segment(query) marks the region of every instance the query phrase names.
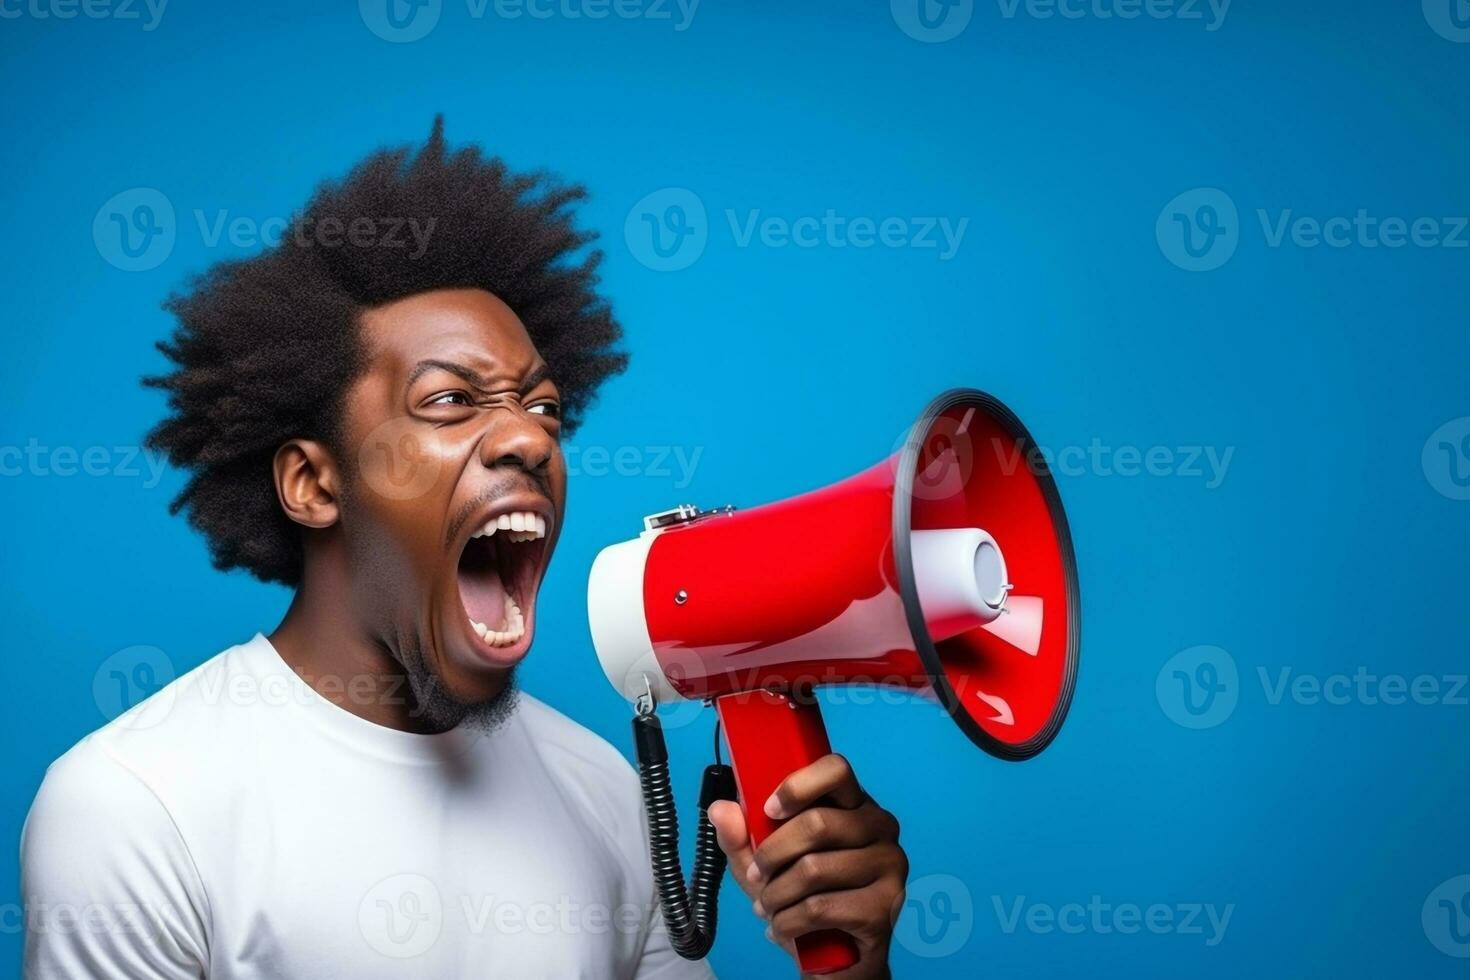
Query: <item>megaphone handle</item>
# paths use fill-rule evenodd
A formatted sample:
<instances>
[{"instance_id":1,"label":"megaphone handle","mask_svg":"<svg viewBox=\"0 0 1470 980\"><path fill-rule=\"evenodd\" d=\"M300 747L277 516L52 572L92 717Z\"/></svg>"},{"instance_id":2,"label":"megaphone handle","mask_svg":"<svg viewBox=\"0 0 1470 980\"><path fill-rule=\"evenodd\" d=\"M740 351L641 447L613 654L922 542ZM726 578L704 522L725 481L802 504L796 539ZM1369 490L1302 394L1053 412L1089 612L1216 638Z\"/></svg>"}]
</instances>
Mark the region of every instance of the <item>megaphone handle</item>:
<instances>
[{"instance_id":1,"label":"megaphone handle","mask_svg":"<svg viewBox=\"0 0 1470 980\"><path fill-rule=\"evenodd\" d=\"M764 803L788 775L828 754L832 751L818 705L813 701L801 701L773 691L762 690L725 695L716 699L716 706L729 748L740 800L753 846L759 846L783 821L773 820L764 813ZM802 974L821 975L847 969L857 963L857 949L851 937L839 930L824 930L798 937L795 944Z\"/></svg>"}]
</instances>

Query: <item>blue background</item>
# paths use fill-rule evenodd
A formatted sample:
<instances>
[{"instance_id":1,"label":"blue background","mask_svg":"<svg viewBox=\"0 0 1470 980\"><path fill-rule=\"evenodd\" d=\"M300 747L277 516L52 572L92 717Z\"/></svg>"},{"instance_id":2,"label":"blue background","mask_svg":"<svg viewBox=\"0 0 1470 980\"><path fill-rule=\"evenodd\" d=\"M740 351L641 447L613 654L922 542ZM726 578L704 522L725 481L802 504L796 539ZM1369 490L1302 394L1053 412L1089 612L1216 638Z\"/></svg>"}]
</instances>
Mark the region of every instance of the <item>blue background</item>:
<instances>
[{"instance_id":1,"label":"blue background","mask_svg":"<svg viewBox=\"0 0 1470 980\"><path fill-rule=\"evenodd\" d=\"M1430 891L1470 869L1465 705L1274 702L1258 673L1464 676L1470 503L1453 497L1465 446L1442 456L1430 433L1470 413L1467 248L1273 245L1258 216L1445 218L1470 214L1470 44L1455 42L1447 4L1237 1L1214 31L1204 19L1037 16L989 1L949 12L964 30L937 44L907 34L886 2L798 4L704 1L683 31L672 18L481 17L451 0L422 40L390 44L351 3L170 4L153 31L140 20L42 17L10 0L1 32L5 356L0 446L105 447L113 476L60 475L28 465L1 478L7 655L0 902L18 902L13 842L47 763L116 710L92 685L105 659L134 644L158 647L178 673L277 621L288 594L209 567L203 543L165 509L181 477L129 476L116 447L135 446L162 406L136 379L163 366L151 344L171 327L158 302L191 273L254 248L206 241L194 216L282 217L372 148L421 139L440 110L452 141L478 141L518 167L549 167L591 188L582 222L604 232L606 287L627 330L632 369L611 383L573 445L648 449L636 475L579 473L524 686L627 750L626 708L599 673L586 636L582 587L596 549L635 532L641 514L681 501L752 504L828 482L884 455L929 396L950 385L982 386L1010 403L1047 447L1168 447L1179 474L1127 476L1093 465L1059 476L1079 555L1086 630L1075 707L1056 744L1025 766L983 756L930 706L830 704L828 726L875 796L899 814L924 908L960 916L929 943L906 914L893 958L899 976L1463 976L1420 921ZM842 217L969 219L958 252L945 261L934 248L741 245L728 219L821 217L829 208ZM1104 903L1234 905L1225 935L1005 928L1015 902L1058 908L1096 896ZM157 189L176 209L174 249L154 269L126 272L92 222L112 196L139 187ZM708 214L692 265L658 272L624 222L643 197L669 187L692 191ZM1218 188L1238 210L1234 254L1212 271L1185 271L1170 200L1195 188ZM714 965L727 977L787 969L731 886ZM1175 691L1170 657L1203 644L1239 678L1202 729ZM671 734L682 799L692 799L713 721L704 712ZM1222 481L1188 473L1183 446L1234 451ZM0 972L18 970L21 941L11 903L0 933ZM654 464L655 446L701 453L691 481Z\"/></svg>"}]
</instances>

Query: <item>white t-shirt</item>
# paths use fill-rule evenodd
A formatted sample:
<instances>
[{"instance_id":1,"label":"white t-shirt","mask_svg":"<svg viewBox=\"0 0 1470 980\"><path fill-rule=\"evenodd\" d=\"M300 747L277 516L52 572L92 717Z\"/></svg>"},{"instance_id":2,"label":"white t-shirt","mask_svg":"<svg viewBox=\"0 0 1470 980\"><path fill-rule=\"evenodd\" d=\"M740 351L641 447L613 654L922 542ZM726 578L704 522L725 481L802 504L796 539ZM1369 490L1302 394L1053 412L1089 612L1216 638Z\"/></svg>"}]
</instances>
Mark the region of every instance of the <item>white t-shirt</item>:
<instances>
[{"instance_id":1,"label":"white t-shirt","mask_svg":"<svg viewBox=\"0 0 1470 980\"><path fill-rule=\"evenodd\" d=\"M27 914L25 977L148 980L155 978L370 980L381 978L706 978L708 966L680 959L669 947L652 886L639 785L627 762L602 739L523 693L513 716L489 736L464 728L425 737L373 725L324 699L291 670L259 634L249 642L225 651L78 743L49 768L22 836L22 888Z\"/></svg>"}]
</instances>

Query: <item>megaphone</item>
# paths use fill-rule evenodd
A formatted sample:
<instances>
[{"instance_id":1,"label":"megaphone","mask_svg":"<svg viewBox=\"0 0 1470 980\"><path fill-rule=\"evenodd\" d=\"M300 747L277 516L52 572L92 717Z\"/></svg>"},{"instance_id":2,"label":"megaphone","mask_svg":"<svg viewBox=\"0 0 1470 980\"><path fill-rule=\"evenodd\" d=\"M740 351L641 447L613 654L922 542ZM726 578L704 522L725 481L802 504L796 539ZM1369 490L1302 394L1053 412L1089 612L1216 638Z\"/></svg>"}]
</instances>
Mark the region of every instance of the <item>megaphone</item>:
<instances>
[{"instance_id":1,"label":"megaphone","mask_svg":"<svg viewBox=\"0 0 1470 980\"><path fill-rule=\"evenodd\" d=\"M812 690L830 684L881 684L934 698L976 746L1005 760L1028 760L1053 741L1067 713L1076 677L1080 628L1077 574L1068 526L1054 481L1025 426L1001 401L975 389L955 389L935 397L908 431L899 450L886 460L828 487L750 509L681 507L647 516L639 537L604 548L593 563L587 605L594 647L610 683L639 708L634 727L650 831L655 878L672 943L685 957L702 957L714 939L714 900L723 866L703 811L715 797L737 795L756 846L780 824L764 815L763 802L789 774L832 751ZM714 704L731 756L733 775L719 766L707 769L692 887L684 883L656 704L689 699ZM803 973L822 974L853 966L857 952L849 936L830 931L801 936L796 943Z\"/></svg>"}]
</instances>

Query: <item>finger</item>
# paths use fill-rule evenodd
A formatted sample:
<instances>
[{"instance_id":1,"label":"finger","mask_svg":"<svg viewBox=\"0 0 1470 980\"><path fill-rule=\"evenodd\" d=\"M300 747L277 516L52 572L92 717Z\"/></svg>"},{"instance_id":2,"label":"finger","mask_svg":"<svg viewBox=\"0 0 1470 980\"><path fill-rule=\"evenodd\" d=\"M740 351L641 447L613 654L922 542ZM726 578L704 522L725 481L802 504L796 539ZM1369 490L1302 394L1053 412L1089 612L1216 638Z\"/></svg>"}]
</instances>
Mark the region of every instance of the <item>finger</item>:
<instances>
[{"instance_id":1,"label":"finger","mask_svg":"<svg viewBox=\"0 0 1470 980\"><path fill-rule=\"evenodd\" d=\"M891 815L875 805L870 804L858 810L844 810L828 807L813 807L798 814L771 833L754 852L751 877L770 879L789 864L808 852L861 848L880 841L896 839L897 822Z\"/></svg>"},{"instance_id":2,"label":"finger","mask_svg":"<svg viewBox=\"0 0 1470 980\"><path fill-rule=\"evenodd\" d=\"M843 756L832 753L791 774L777 788L764 805L765 813L773 819L785 819L825 798L838 807L850 810L861 805L866 798L849 763Z\"/></svg>"},{"instance_id":3,"label":"finger","mask_svg":"<svg viewBox=\"0 0 1470 980\"><path fill-rule=\"evenodd\" d=\"M872 924L881 920L886 924L887 908L877 889L869 887L813 894L771 916L767 933L774 941L783 943L812 932L825 929L836 929L853 935L871 929Z\"/></svg>"},{"instance_id":4,"label":"finger","mask_svg":"<svg viewBox=\"0 0 1470 980\"><path fill-rule=\"evenodd\" d=\"M862 848L807 853L796 860L781 873L770 880L757 896L757 914L763 917L780 911L816 893L862 888L897 870L893 845L884 843Z\"/></svg>"},{"instance_id":5,"label":"finger","mask_svg":"<svg viewBox=\"0 0 1470 980\"><path fill-rule=\"evenodd\" d=\"M715 830L718 844L726 856L735 879L744 886L749 881L748 870L752 865L753 855L747 826L743 813L735 802L725 800L712 802L707 811L708 817Z\"/></svg>"}]
</instances>

